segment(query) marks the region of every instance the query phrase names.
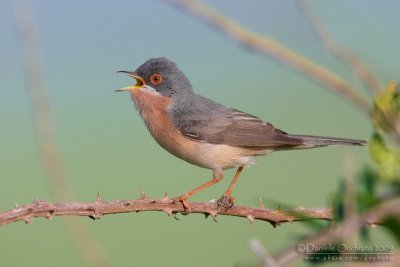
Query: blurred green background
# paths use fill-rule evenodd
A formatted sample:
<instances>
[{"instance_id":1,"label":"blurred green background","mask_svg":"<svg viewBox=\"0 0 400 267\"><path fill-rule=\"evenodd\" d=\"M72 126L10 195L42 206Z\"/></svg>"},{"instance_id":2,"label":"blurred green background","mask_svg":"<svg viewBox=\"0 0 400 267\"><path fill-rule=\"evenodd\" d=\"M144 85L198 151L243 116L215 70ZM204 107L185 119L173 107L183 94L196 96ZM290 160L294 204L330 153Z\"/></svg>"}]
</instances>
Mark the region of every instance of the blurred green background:
<instances>
[{"instance_id":1,"label":"blurred green background","mask_svg":"<svg viewBox=\"0 0 400 267\"><path fill-rule=\"evenodd\" d=\"M291 133L311 134L368 139L371 131L368 119L347 102L316 83L229 40L208 26L164 1L60 1L38 0L32 2L44 56L45 74L55 118L58 143L63 156L67 179L74 193L74 201L93 201L99 191L105 200L138 198L141 186L149 196L159 198L166 191L172 196L176 196L210 179L212 171L193 166L170 155L154 142L134 108L128 94L117 94L113 90L133 83L130 79L114 72L121 70L132 70L151 57L165 56L176 62L192 82L196 92L222 103L256 115ZM181 216L178 222L162 213L149 213L106 216L96 222L80 217L104 249L111 266L247 266L258 262L258 258L250 251L249 240L256 236L271 253L291 244L299 237L310 232L302 223L285 224L275 229L266 223L258 222L250 226L246 219L219 217L217 223L200 215ZM38 155L29 98L25 87L22 54L13 16L13 0L0 1L0 149L0 210L12 209L14 201L22 205L36 199L52 200ZM276 153L257 160L259 164L245 170L234 192L237 205L258 205L258 197L262 196L269 207L274 208L269 199L295 206L322 207L328 206L342 174L342 156L346 150L356 155L356 162L359 167L369 160L366 148L329 147L323 149ZM383 82L398 78L399 9L400 1L337 1L313 1L312 7L337 42L353 51L371 65ZM324 50L297 8L295 1L204 1L224 14L259 33L276 39L303 55L338 73L354 85L360 86L350 71ZM68 236L59 217L50 222L39 218L30 225L15 223L0 228L0 266L85 266ZM193 197L196 202L220 197L228 185L233 174L231 170L225 172L225 179L219 184ZM372 232L376 242L391 240L378 228Z\"/></svg>"}]
</instances>

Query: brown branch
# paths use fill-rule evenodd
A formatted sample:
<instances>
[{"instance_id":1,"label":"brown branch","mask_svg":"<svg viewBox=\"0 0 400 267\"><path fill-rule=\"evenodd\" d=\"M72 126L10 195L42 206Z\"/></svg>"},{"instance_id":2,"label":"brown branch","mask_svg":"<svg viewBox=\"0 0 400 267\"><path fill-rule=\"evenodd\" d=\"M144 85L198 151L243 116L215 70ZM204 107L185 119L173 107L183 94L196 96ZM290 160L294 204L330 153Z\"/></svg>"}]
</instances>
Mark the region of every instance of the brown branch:
<instances>
[{"instance_id":1,"label":"brown branch","mask_svg":"<svg viewBox=\"0 0 400 267\"><path fill-rule=\"evenodd\" d=\"M365 114L369 115L370 105L351 85L336 74L322 66L298 54L271 38L264 37L252 32L235 22L225 17L214 10L198 1L192 0L170 0L169 2L196 16L203 21L209 24L221 32L227 35L236 41L243 45L275 60L280 63L285 65L320 83L334 92L344 97L356 106Z\"/></svg>"},{"instance_id":2,"label":"brown branch","mask_svg":"<svg viewBox=\"0 0 400 267\"><path fill-rule=\"evenodd\" d=\"M278 263L275 260L270 254L264 247L259 240L255 239L251 239L253 240L250 240L250 246L253 251L254 252L258 255L261 260L261 265L260 263L259 267L279 267Z\"/></svg>"},{"instance_id":3,"label":"brown branch","mask_svg":"<svg viewBox=\"0 0 400 267\"><path fill-rule=\"evenodd\" d=\"M378 94L383 87L381 82L371 68L364 63L358 56L338 44L334 41L326 30L322 23L318 18L312 11L308 3L308 0L301 0L297 2L300 10L318 37L320 41L327 51L336 57L344 64L351 68L359 80L363 83L365 87L369 89L372 93L374 95Z\"/></svg>"},{"instance_id":4,"label":"brown branch","mask_svg":"<svg viewBox=\"0 0 400 267\"><path fill-rule=\"evenodd\" d=\"M356 214L349 217L341 224L331 228L326 231L307 238L284 250L274 256L274 259L282 266L287 266L304 257L304 253L298 251L299 244L311 244L317 247L321 247L327 244L332 244L336 241L342 240L360 230L360 228L367 223L373 225L381 221L390 216L400 217L400 198L394 198L396 199L389 200L371 209L364 214L360 215Z\"/></svg>"},{"instance_id":5,"label":"brown branch","mask_svg":"<svg viewBox=\"0 0 400 267\"><path fill-rule=\"evenodd\" d=\"M99 196L96 201L79 203L78 202L54 203L39 200L23 206L18 206L13 209L0 213L0 226L19 221L24 221L28 223L34 218L40 217L50 219L54 216L86 216L94 219L98 219L105 215L120 213L127 213L145 211L161 211L173 216L176 218L176 213L187 213L181 203L174 203L167 197L160 199L153 199L149 198L143 194L141 199L131 200L112 201L108 202L101 200ZM215 219L217 215L226 215L247 218L252 223L256 220L266 221L275 226L286 222L301 221L309 219L328 220L333 220L331 208L306 209L301 208L286 210L279 209L275 210L267 209L262 207L258 208L254 207L239 206L235 206L227 210L219 210L217 204L213 202L190 202L191 213L198 214L202 214L207 217L211 215Z\"/></svg>"},{"instance_id":6,"label":"brown branch","mask_svg":"<svg viewBox=\"0 0 400 267\"><path fill-rule=\"evenodd\" d=\"M57 146L53 113L49 98L48 91L45 80L39 33L37 29L32 8L29 0L15 0L14 5L15 20L21 43L25 70L26 84L27 89L30 95L32 113L36 128L36 135L39 153L45 176L50 186L51 192L54 198L58 201L65 201L71 198L72 194L66 181L62 157ZM104 251L94 239L85 225L78 221L70 220L65 220L65 225L70 237L87 265L92 266L108 266Z\"/></svg>"}]
</instances>

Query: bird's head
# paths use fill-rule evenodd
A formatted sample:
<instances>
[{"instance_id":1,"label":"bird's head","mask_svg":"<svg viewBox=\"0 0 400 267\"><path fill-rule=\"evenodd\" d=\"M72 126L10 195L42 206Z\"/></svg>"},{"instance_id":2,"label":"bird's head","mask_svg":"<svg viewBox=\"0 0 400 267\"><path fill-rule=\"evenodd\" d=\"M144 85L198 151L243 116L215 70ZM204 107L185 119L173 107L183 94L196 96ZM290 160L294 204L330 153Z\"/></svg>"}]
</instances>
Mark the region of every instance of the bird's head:
<instances>
[{"instance_id":1,"label":"bird's head","mask_svg":"<svg viewBox=\"0 0 400 267\"><path fill-rule=\"evenodd\" d=\"M147 90L147 92L157 93L163 96L171 97L192 91L192 87L189 81L183 73L176 65L175 63L166 58L163 57L159 58L153 58L148 60L134 71L118 71L127 74L136 80L136 85L125 87L115 91L128 91L133 92L137 90Z\"/></svg>"}]
</instances>

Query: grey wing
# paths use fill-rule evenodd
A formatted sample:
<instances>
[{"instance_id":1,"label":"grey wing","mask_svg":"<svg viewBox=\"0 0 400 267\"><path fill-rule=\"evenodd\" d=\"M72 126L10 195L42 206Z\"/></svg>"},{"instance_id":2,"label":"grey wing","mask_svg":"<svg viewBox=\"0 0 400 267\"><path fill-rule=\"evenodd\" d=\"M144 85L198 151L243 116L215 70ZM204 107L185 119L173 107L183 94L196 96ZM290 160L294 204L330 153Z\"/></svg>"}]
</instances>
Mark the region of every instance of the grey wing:
<instances>
[{"instance_id":1,"label":"grey wing","mask_svg":"<svg viewBox=\"0 0 400 267\"><path fill-rule=\"evenodd\" d=\"M257 117L241 111L223 106L205 98L202 98L201 104L197 103L184 109L174 111L172 118L175 125L183 136L201 142L206 142L216 144L227 144L240 147L269 147L274 148L280 147L282 148L296 146L303 144L302 139L291 136L267 123Z\"/></svg>"}]
</instances>

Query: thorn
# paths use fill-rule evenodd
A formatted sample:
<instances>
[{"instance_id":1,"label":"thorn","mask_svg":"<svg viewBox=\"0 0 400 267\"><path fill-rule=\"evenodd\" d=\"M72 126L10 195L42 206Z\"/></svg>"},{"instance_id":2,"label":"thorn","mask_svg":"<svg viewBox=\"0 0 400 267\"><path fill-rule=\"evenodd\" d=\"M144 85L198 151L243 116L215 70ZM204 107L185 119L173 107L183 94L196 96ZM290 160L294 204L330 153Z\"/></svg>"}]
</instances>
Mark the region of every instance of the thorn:
<instances>
[{"instance_id":1,"label":"thorn","mask_svg":"<svg viewBox=\"0 0 400 267\"><path fill-rule=\"evenodd\" d=\"M166 213L167 213L168 217L169 217L174 214L171 212L174 211L170 208L166 208L162 210Z\"/></svg>"},{"instance_id":2,"label":"thorn","mask_svg":"<svg viewBox=\"0 0 400 267\"><path fill-rule=\"evenodd\" d=\"M165 192L163 198L160 200L163 202L169 202L170 198L169 200L168 192Z\"/></svg>"},{"instance_id":3,"label":"thorn","mask_svg":"<svg viewBox=\"0 0 400 267\"><path fill-rule=\"evenodd\" d=\"M273 227L274 228L275 228L280 225L280 223L275 221L269 221Z\"/></svg>"},{"instance_id":4,"label":"thorn","mask_svg":"<svg viewBox=\"0 0 400 267\"><path fill-rule=\"evenodd\" d=\"M18 202L14 202L14 207L17 208L20 206L16 203Z\"/></svg>"},{"instance_id":5,"label":"thorn","mask_svg":"<svg viewBox=\"0 0 400 267\"><path fill-rule=\"evenodd\" d=\"M32 220L32 218L28 217L23 219L24 220L26 224L31 224Z\"/></svg>"},{"instance_id":6,"label":"thorn","mask_svg":"<svg viewBox=\"0 0 400 267\"><path fill-rule=\"evenodd\" d=\"M216 219L218 212L214 210L215 211L212 211L208 212L207 218L209 215L211 215L214 221L214 222L218 222Z\"/></svg>"},{"instance_id":7,"label":"thorn","mask_svg":"<svg viewBox=\"0 0 400 267\"><path fill-rule=\"evenodd\" d=\"M252 226L253 222L254 224L254 219L255 219L253 215L250 214L246 216Z\"/></svg>"},{"instance_id":8,"label":"thorn","mask_svg":"<svg viewBox=\"0 0 400 267\"><path fill-rule=\"evenodd\" d=\"M205 219L206 219L211 215L209 213L204 213Z\"/></svg>"},{"instance_id":9,"label":"thorn","mask_svg":"<svg viewBox=\"0 0 400 267\"><path fill-rule=\"evenodd\" d=\"M50 212L44 216L49 220L52 220L53 214L52 216L52 212Z\"/></svg>"},{"instance_id":10,"label":"thorn","mask_svg":"<svg viewBox=\"0 0 400 267\"><path fill-rule=\"evenodd\" d=\"M370 224L371 228L376 228L376 224L374 223L372 223Z\"/></svg>"},{"instance_id":11,"label":"thorn","mask_svg":"<svg viewBox=\"0 0 400 267\"><path fill-rule=\"evenodd\" d=\"M102 214L101 213L98 213L94 214L94 217L96 220L101 218L102 216Z\"/></svg>"},{"instance_id":12,"label":"thorn","mask_svg":"<svg viewBox=\"0 0 400 267\"><path fill-rule=\"evenodd\" d=\"M279 202L277 209L277 210L281 210L281 204Z\"/></svg>"},{"instance_id":13,"label":"thorn","mask_svg":"<svg viewBox=\"0 0 400 267\"><path fill-rule=\"evenodd\" d=\"M96 208L95 208L91 211L93 211L93 214L89 215L90 218L94 220L100 219L102 217L102 213Z\"/></svg>"},{"instance_id":14,"label":"thorn","mask_svg":"<svg viewBox=\"0 0 400 267\"><path fill-rule=\"evenodd\" d=\"M97 193L96 201L94 202L100 203L98 202L102 202L102 200L99 192L97 192Z\"/></svg>"},{"instance_id":15,"label":"thorn","mask_svg":"<svg viewBox=\"0 0 400 267\"><path fill-rule=\"evenodd\" d=\"M265 204L264 206L263 200L261 196L259 196L259 208L261 209L265 209Z\"/></svg>"},{"instance_id":16,"label":"thorn","mask_svg":"<svg viewBox=\"0 0 400 267\"><path fill-rule=\"evenodd\" d=\"M162 210L166 213L167 213L168 217L172 216L171 215L175 218L173 219L180 220L177 216L175 211L174 213L173 211L174 210L170 208L166 208Z\"/></svg>"},{"instance_id":17,"label":"thorn","mask_svg":"<svg viewBox=\"0 0 400 267\"><path fill-rule=\"evenodd\" d=\"M141 191L140 195L140 199L143 200L147 198L147 197L143 189L143 187L141 187L140 190Z\"/></svg>"},{"instance_id":18,"label":"thorn","mask_svg":"<svg viewBox=\"0 0 400 267\"><path fill-rule=\"evenodd\" d=\"M175 220L181 220L177 217L176 213L172 213L173 216Z\"/></svg>"}]
</instances>

